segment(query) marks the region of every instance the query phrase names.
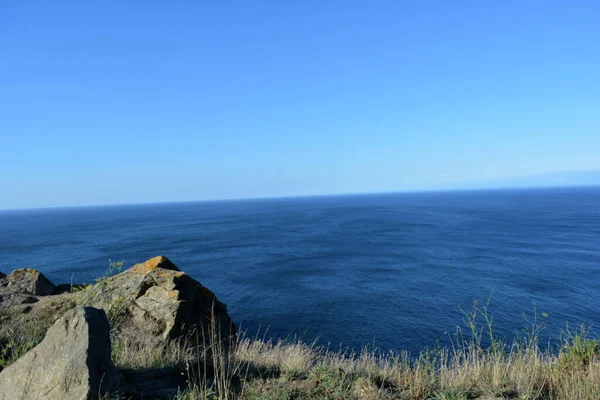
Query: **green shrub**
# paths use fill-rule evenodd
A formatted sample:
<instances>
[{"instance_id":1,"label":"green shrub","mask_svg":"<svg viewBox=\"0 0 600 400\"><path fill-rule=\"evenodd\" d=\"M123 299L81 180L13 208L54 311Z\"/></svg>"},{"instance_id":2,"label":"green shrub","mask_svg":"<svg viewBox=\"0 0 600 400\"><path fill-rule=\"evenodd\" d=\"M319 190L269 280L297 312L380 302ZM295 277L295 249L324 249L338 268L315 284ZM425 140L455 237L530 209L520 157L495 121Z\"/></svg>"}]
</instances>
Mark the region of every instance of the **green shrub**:
<instances>
[{"instance_id":1,"label":"green shrub","mask_svg":"<svg viewBox=\"0 0 600 400\"><path fill-rule=\"evenodd\" d=\"M583 369L587 368L593 361L597 361L600 356L600 342L596 339L590 339L590 328L586 328L585 325L582 325L572 332L567 328L564 334L562 347L560 349L558 364L560 368L564 370Z\"/></svg>"}]
</instances>

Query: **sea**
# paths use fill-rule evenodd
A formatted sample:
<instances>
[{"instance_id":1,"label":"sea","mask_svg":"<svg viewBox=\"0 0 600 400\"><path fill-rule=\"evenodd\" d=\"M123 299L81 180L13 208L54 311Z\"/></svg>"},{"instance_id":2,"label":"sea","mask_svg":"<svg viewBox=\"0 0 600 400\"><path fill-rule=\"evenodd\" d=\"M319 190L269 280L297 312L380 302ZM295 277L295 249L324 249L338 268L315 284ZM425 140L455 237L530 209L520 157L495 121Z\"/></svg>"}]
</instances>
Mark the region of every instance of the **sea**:
<instances>
[{"instance_id":1,"label":"sea","mask_svg":"<svg viewBox=\"0 0 600 400\"><path fill-rule=\"evenodd\" d=\"M302 340L334 349L358 350L365 347L415 354L427 347L452 344L458 333L468 333L465 323L476 301L480 307L487 304L496 335L509 341L526 333L533 323L541 326L540 341L556 341L581 324L600 327L600 187L427 192L131 205L0 211L0 271L7 273L16 268L37 268L55 283L88 283L107 272L110 261L124 261L126 267L162 254L215 293L228 307L230 315L246 335L276 340Z\"/></svg>"}]
</instances>

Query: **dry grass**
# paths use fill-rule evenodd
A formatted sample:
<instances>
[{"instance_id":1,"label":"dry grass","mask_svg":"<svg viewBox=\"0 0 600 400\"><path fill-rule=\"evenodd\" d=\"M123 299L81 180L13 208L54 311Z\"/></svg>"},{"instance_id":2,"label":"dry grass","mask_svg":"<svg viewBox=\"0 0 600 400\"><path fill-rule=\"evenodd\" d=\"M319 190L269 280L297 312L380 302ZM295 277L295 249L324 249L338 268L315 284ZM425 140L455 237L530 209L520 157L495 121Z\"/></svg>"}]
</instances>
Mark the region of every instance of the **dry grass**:
<instances>
[{"instance_id":1,"label":"dry grass","mask_svg":"<svg viewBox=\"0 0 600 400\"><path fill-rule=\"evenodd\" d=\"M54 321L48 319L40 318L39 323L28 323L28 319L20 313L11 310L0 313L0 371L15 361L21 356L41 342L43 339L47 330Z\"/></svg>"},{"instance_id":2,"label":"dry grass","mask_svg":"<svg viewBox=\"0 0 600 400\"><path fill-rule=\"evenodd\" d=\"M132 371L156 369L180 365L194 361L193 349L188 346L177 341L164 342L159 340L137 340L126 338L112 338L112 358L115 365L119 369Z\"/></svg>"},{"instance_id":3,"label":"dry grass","mask_svg":"<svg viewBox=\"0 0 600 400\"><path fill-rule=\"evenodd\" d=\"M225 345L213 327L208 338L168 342L140 342L123 336L113 338L113 360L118 367L127 371L143 371L174 366L187 373L187 387L179 390L176 400L207 399L273 399L347 399L368 400L381 399L448 400L473 399L483 396L529 400L585 400L600 399L600 343L586 326L565 330L561 338L548 349L541 349L537 339L543 326L534 320L528 334L509 344L496 338L487 306L476 307L465 315L466 333L458 331L449 347L424 351L416 357L410 357L406 352L383 354L366 349L358 353L335 352L296 340L282 341L266 341L256 338L239 337L235 344ZM20 311L4 311L0 316L0 367L8 365L42 340L46 329L64 307L48 305L41 312L24 314ZM476 321L484 321L481 328Z\"/></svg>"},{"instance_id":4,"label":"dry grass","mask_svg":"<svg viewBox=\"0 0 600 400\"><path fill-rule=\"evenodd\" d=\"M581 326L574 330L565 329L560 341L546 349L539 347L538 336L544 325L533 321L527 334L508 345L494 335L491 316L486 305L482 307L476 306L464 316L469 333L457 332L450 347L433 350L425 350L417 358L411 358L407 353L383 355L367 349L357 354L334 352L298 341L267 342L257 339L240 338L229 353L221 353L214 363L215 375L210 378L204 377L178 395L177 400L203 399L345 399L372 400L376 399L455 400L485 398L533 400L587 400L600 399L600 343L588 328ZM477 316L485 322L482 328L476 324Z\"/></svg>"},{"instance_id":5,"label":"dry grass","mask_svg":"<svg viewBox=\"0 0 600 400\"><path fill-rule=\"evenodd\" d=\"M317 357L314 347L298 341L287 343L281 341L276 343L269 341L256 340L244 338L237 343L235 350L235 358L237 362L249 364L253 364L262 369L270 371L275 370L285 373L290 374L306 372L314 363Z\"/></svg>"},{"instance_id":6,"label":"dry grass","mask_svg":"<svg viewBox=\"0 0 600 400\"><path fill-rule=\"evenodd\" d=\"M239 379L241 383L236 391L220 392L215 385L196 386L181 394L180 399L203 398L234 399L286 399L290 398L351 399L468 399L486 395L500 398L585 400L600 399L600 355L597 341L583 337L586 329L580 329L564 342L557 354L541 350L536 346L526 346L516 343L505 350L476 348L471 345L455 349L424 352L414 361L405 356L390 355L382 357L368 351L357 355L342 355L328 352L300 343L268 343L244 339L220 368L233 368L238 372L228 377ZM235 388L232 380L223 387Z\"/></svg>"},{"instance_id":7,"label":"dry grass","mask_svg":"<svg viewBox=\"0 0 600 400\"><path fill-rule=\"evenodd\" d=\"M68 295L62 295L51 298L40 298L40 302L30 305L21 305L0 310L0 371L15 361L21 356L41 342L44 338L47 330L53 323L69 309L73 307L73 303L69 299Z\"/></svg>"}]
</instances>

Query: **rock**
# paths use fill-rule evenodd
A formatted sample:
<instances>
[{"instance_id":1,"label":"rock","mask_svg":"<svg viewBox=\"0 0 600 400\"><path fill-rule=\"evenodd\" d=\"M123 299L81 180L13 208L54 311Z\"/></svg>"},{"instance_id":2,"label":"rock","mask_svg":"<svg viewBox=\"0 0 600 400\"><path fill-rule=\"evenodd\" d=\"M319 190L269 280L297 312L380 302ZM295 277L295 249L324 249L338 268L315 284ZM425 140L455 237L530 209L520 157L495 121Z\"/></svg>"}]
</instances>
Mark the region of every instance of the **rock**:
<instances>
[{"instance_id":1,"label":"rock","mask_svg":"<svg viewBox=\"0 0 600 400\"><path fill-rule=\"evenodd\" d=\"M6 275L0 271L0 279L4 278Z\"/></svg>"},{"instance_id":2,"label":"rock","mask_svg":"<svg viewBox=\"0 0 600 400\"><path fill-rule=\"evenodd\" d=\"M115 391L119 385L119 376L111 361L110 328L105 312L91 307L76 307L68 312L47 331L45 338L42 342L0 373L0 400L23 400L27 399L50 400L58 399L71 400L80 400L95 399Z\"/></svg>"},{"instance_id":3,"label":"rock","mask_svg":"<svg viewBox=\"0 0 600 400\"><path fill-rule=\"evenodd\" d=\"M51 295L55 289L55 285L51 282L41 273L34 269L25 268L21 269L18 269L10 273L8 276L0 277L0 293L18 293L42 296Z\"/></svg>"},{"instance_id":4,"label":"rock","mask_svg":"<svg viewBox=\"0 0 600 400\"><path fill-rule=\"evenodd\" d=\"M0 309L15 306L15 305L30 304L35 303L39 301L37 298L30 295L19 293L10 293L8 294L0 294Z\"/></svg>"},{"instance_id":5,"label":"rock","mask_svg":"<svg viewBox=\"0 0 600 400\"><path fill-rule=\"evenodd\" d=\"M144 335L157 336L163 339L172 339L180 337L188 332L197 331L201 341L203 336L208 337L210 324L214 322L215 332L224 342L228 342L236 330L224 304L219 301L213 293L198 282L180 270L165 257L159 256L134 266L119 274L99 282L81 292L80 296L84 297L84 302L105 309L111 320L115 318L124 321L124 331L129 330L137 336Z\"/></svg>"}]
</instances>

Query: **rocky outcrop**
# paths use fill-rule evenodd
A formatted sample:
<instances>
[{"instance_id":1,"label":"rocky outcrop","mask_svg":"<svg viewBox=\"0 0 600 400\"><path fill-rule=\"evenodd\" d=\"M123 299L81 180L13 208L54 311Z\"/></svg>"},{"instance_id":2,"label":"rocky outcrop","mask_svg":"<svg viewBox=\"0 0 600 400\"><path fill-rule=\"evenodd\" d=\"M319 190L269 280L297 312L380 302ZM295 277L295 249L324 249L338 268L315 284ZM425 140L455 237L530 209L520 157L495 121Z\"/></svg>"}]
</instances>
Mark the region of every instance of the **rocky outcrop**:
<instances>
[{"instance_id":1,"label":"rocky outcrop","mask_svg":"<svg viewBox=\"0 0 600 400\"><path fill-rule=\"evenodd\" d=\"M227 350L230 341L235 339L236 329L224 306L211 291L182 271L164 256L158 256L111 277L102 277L91 285L54 285L37 271L29 269L18 270L0 279L0 355L9 355L0 360L0 400L17 399L88 399L115 388L120 381L110 360L112 339L115 361L122 369L123 382L117 394L142 398L172 398L179 390L187 385L189 377L183 367L193 352L203 360L204 368L210 368L214 351ZM180 350L185 350L162 367L156 368L152 357L164 357L163 352L176 353ZM12 333L15 329L26 341L22 347L11 347ZM224 346L216 349L210 345L215 338ZM130 365L127 358L130 354L138 358Z\"/></svg>"},{"instance_id":2,"label":"rocky outcrop","mask_svg":"<svg viewBox=\"0 0 600 400\"><path fill-rule=\"evenodd\" d=\"M6 275L0 271L0 279L4 278Z\"/></svg>"},{"instance_id":3,"label":"rocky outcrop","mask_svg":"<svg viewBox=\"0 0 600 400\"><path fill-rule=\"evenodd\" d=\"M111 361L110 329L106 314L101 310L89 307L76 307L68 312L47 331L45 338L42 342L0 373L0 400L23 400L28 399L51 400L55 399L76 400L95 399L117 389L119 385L119 376Z\"/></svg>"},{"instance_id":4,"label":"rocky outcrop","mask_svg":"<svg viewBox=\"0 0 600 400\"><path fill-rule=\"evenodd\" d=\"M51 282L40 272L34 269L23 268L14 271L5 277L0 276L0 294L12 293L27 294L41 296L51 295L55 290L55 285Z\"/></svg>"},{"instance_id":5,"label":"rocky outcrop","mask_svg":"<svg viewBox=\"0 0 600 400\"><path fill-rule=\"evenodd\" d=\"M101 281L79 293L83 301L106 310L107 314L122 317L124 332L132 332L136 335L150 335L164 339L172 339L196 331L200 337L210 337L213 333L223 340L227 340L235 334L235 328L224 304L219 301L213 293L188 275L181 271L165 257L159 256L134 266L119 274Z\"/></svg>"}]
</instances>

